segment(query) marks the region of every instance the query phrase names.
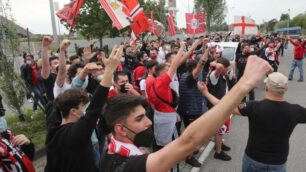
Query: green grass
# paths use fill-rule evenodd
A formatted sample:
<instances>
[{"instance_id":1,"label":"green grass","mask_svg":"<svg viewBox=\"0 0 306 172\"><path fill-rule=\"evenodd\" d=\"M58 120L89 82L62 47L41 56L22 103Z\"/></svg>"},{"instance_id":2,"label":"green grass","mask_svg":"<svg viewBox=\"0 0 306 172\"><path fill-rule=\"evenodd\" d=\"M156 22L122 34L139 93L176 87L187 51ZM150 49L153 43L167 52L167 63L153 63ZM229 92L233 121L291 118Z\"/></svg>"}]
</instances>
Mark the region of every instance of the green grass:
<instances>
[{"instance_id":1,"label":"green grass","mask_svg":"<svg viewBox=\"0 0 306 172\"><path fill-rule=\"evenodd\" d=\"M45 122L45 117L44 113L40 110L38 110L34 113L29 109L24 112L26 121L22 122L20 122L18 116L16 115L5 116L5 120L6 119L8 124L8 128L16 135L19 134L23 134L32 140L32 141L35 145L36 149L42 148L45 142L46 131Z\"/></svg>"}]
</instances>

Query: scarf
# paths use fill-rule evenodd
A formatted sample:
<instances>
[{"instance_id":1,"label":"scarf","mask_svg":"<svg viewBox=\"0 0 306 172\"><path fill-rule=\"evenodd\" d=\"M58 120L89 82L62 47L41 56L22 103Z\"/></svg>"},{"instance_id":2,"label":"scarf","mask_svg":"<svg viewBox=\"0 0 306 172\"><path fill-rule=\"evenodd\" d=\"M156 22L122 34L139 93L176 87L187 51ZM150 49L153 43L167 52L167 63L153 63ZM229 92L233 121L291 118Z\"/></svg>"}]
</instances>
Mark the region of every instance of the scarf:
<instances>
[{"instance_id":1,"label":"scarf","mask_svg":"<svg viewBox=\"0 0 306 172\"><path fill-rule=\"evenodd\" d=\"M116 153L124 157L136 156L145 154L145 151L142 150L135 145L134 144L122 142L117 140L113 137L112 137L108 146L108 151L111 153Z\"/></svg>"}]
</instances>

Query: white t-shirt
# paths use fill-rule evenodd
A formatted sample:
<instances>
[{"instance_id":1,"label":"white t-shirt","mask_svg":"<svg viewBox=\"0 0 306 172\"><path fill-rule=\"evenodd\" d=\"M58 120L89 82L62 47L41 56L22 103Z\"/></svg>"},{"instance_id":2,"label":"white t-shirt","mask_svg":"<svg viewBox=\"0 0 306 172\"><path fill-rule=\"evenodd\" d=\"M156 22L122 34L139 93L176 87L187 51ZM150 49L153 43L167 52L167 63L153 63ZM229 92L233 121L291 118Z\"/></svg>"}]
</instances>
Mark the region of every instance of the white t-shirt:
<instances>
[{"instance_id":1,"label":"white t-shirt","mask_svg":"<svg viewBox=\"0 0 306 172\"><path fill-rule=\"evenodd\" d=\"M159 50L157 57L158 64L159 62L160 64L165 62L165 53L162 47L160 47Z\"/></svg>"},{"instance_id":2,"label":"white t-shirt","mask_svg":"<svg viewBox=\"0 0 306 172\"><path fill-rule=\"evenodd\" d=\"M210 75L209 76L210 80L212 85L217 85L219 78L220 77L216 76L215 71L212 71ZM226 92L228 92L228 86L226 83ZM225 79L225 78L223 75L222 77Z\"/></svg>"},{"instance_id":3,"label":"white t-shirt","mask_svg":"<svg viewBox=\"0 0 306 172\"><path fill-rule=\"evenodd\" d=\"M62 87L59 87L56 82L54 85L53 90L54 98L55 98L60 94L69 89L71 89L71 84L68 84L65 82Z\"/></svg>"},{"instance_id":4,"label":"white t-shirt","mask_svg":"<svg viewBox=\"0 0 306 172\"><path fill-rule=\"evenodd\" d=\"M178 96L179 94L179 82L176 72L172 78L172 80L170 84L170 88L174 90L177 94Z\"/></svg>"},{"instance_id":5,"label":"white t-shirt","mask_svg":"<svg viewBox=\"0 0 306 172\"><path fill-rule=\"evenodd\" d=\"M145 92L145 96L147 99L146 86L146 79L141 79L140 84L139 82L140 90L140 91L144 91Z\"/></svg>"}]
</instances>

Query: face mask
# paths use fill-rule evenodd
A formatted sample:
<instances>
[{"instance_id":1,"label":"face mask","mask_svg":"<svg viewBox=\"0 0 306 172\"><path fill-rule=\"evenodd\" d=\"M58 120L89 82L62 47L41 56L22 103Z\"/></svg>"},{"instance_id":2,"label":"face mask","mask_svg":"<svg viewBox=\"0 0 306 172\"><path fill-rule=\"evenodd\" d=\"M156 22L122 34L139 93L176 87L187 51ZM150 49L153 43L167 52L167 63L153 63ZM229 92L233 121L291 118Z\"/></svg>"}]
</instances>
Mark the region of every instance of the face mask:
<instances>
[{"instance_id":1,"label":"face mask","mask_svg":"<svg viewBox=\"0 0 306 172\"><path fill-rule=\"evenodd\" d=\"M103 73L102 75L98 75L96 79L100 82L101 80L102 82L103 77Z\"/></svg>"},{"instance_id":2,"label":"face mask","mask_svg":"<svg viewBox=\"0 0 306 172\"><path fill-rule=\"evenodd\" d=\"M125 87L125 84L121 84L123 85L120 85L120 92L123 93L127 93L127 91Z\"/></svg>"},{"instance_id":3,"label":"face mask","mask_svg":"<svg viewBox=\"0 0 306 172\"><path fill-rule=\"evenodd\" d=\"M250 51L253 52L254 50L254 48L250 48Z\"/></svg>"},{"instance_id":4,"label":"face mask","mask_svg":"<svg viewBox=\"0 0 306 172\"><path fill-rule=\"evenodd\" d=\"M27 59L26 64L31 65L32 63L32 61L28 60Z\"/></svg>"},{"instance_id":5,"label":"face mask","mask_svg":"<svg viewBox=\"0 0 306 172\"><path fill-rule=\"evenodd\" d=\"M124 127L130 131L135 134L134 140L133 142L136 146L141 147L147 147L151 146L152 142L153 142L154 134L152 128L150 127L145 130L142 131L136 134L136 133L127 127L123 125Z\"/></svg>"},{"instance_id":6,"label":"face mask","mask_svg":"<svg viewBox=\"0 0 306 172\"><path fill-rule=\"evenodd\" d=\"M6 118L1 117L0 120L0 133L2 133L6 131L7 129L7 123L5 119Z\"/></svg>"}]
</instances>

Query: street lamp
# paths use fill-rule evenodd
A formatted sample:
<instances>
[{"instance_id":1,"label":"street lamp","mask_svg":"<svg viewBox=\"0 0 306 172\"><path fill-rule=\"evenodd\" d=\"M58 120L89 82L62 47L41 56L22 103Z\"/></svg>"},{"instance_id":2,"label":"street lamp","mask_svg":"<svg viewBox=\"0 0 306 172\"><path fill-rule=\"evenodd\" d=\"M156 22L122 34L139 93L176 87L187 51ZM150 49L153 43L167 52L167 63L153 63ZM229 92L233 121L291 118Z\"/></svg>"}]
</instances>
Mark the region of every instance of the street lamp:
<instances>
[{"instance_id":1,"label":"street lamp","mask_svg":"<svg viewBox=\"0 0 306 172\"><path fill-rule=\"evenodd\" d=\"M287 29L287 36L289 36L289 32L290 20L290 9L288 9L288 16Z\"/></svg>"}]
</instances>

